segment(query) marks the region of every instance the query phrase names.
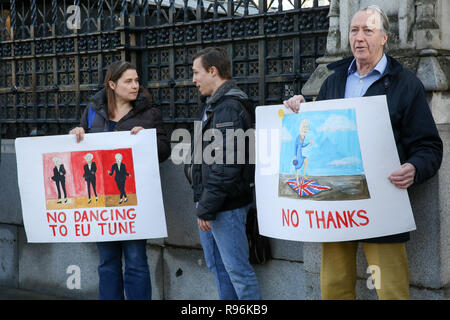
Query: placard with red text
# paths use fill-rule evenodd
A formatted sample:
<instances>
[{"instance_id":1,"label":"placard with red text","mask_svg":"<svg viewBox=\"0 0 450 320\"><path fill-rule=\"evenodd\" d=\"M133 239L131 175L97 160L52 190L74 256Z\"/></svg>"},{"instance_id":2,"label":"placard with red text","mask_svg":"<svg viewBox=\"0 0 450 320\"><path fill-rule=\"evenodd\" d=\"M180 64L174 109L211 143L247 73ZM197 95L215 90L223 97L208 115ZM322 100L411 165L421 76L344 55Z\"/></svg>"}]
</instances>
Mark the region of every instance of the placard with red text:
<instances>
[{"instance_id":1,"label":"placard with red text","mask_svg":"<svg viewBox=\"0 0 450 320\"><path fill-rule=\"evenodd\" d=\"M20 193L25 231L29 242L91 242L157 238L166 237L167 233L161 189L157 151L156 133L154 129L149 129L132 136L129 132L121 132L86 134L83 141L76 143L74 135L66 135L28 138L19 138L15 141L17 161L19 189Z\"/></svg>"},{"instance_id":2,"label":"placard with red text","mask_svg":"<svg viewBox=\"0 0 450 320\"><path fill-rule=\"evenodd\" d=\"M256 108L256 172L255 176L256 198L260 233L270 237L289 240L320 242L344 241L373 238L411 231L416 228L407 191L395 187L388 179L389 175L400 168L400 164L392 130L385 96L370 97L321 101L302 104L299 114L294 113L282 106L265 106Z\"/></svg>"}]
</instances>

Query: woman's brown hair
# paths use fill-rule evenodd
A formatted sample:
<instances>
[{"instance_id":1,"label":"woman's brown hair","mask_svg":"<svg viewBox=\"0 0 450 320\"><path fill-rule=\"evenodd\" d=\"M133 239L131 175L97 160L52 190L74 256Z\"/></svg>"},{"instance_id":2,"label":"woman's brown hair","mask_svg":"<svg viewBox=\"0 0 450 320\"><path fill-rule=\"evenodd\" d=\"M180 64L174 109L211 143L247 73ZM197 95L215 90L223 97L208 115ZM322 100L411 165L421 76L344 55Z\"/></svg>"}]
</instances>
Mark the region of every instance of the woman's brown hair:
<instances>
[{"instance_id":1,"label":"woman's brown hair","mask_svg":"<svg viewBox=\"0 0 450 320\"><path fill-rule=\"evenodd\" d=\"M113 81L115 84L119 80L123 73L128 70L136 70L135 66L129 62L125 61L116 61L108 66L105 77L104 84L106 92L106 96L108 109L108 114L109 118L113 118L115 112L116 102L114 90L111 89L109 85L109 81ZM144 88L140 84L138 94L142 93L146 96L151 104L151 96L149 92Z\"/></svg>"}]
</instances>

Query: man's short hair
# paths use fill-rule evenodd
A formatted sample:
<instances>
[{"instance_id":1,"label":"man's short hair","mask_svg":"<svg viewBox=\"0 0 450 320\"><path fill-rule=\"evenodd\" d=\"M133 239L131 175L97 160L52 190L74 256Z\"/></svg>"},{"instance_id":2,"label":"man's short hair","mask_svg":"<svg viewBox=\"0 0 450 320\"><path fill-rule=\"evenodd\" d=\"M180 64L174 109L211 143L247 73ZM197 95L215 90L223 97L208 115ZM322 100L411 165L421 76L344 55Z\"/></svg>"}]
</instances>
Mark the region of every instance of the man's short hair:
<instances>
[{"instance_id":1,"label":"man's short hair","mask_svg":"<svg viewBox=\"0 0 450 320\"><path fill-rule=\"evenodd\" d=\"M228 55L225 49L221 47L209 47L204 49L203 49L194 55L192 61L196 60L197 58L201 58L201 63L204 69L208 71L213 65L218 71L220 77L227 80L232 78L231 65L231 60Z\"/></svg>"}]
</instances>

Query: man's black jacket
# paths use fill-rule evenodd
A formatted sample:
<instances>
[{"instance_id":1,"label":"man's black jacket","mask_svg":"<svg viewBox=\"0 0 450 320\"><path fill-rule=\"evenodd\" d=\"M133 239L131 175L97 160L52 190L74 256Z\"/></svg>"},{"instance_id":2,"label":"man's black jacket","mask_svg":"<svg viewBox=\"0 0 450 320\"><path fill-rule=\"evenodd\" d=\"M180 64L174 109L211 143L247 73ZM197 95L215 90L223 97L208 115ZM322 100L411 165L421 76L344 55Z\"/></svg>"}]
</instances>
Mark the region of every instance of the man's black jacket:
<instances>
[{"instance_id":1,"label":"man's black jacket","mask_svg":"<svg viewBox=\"0 0 450 320\"><path fill-rule=\"evenodd\" d=\"M218 212L240 208L252 202L253 198L253 192L251 187L254 177L254 166L249 165L249 143L245 142L245 148L238 148L240 144L233 140L231 145L227 145L226 136L227 129L231 132L241 129L245 132L252 127L252 115L244 106L248 99L247 95L236 86L233 80L229 80L219 87L213 95L207 99L205 107L202 114L204 118L202 122L202 137L194 137L192 144L192 165L188 164L185 167L185 172L194 192L194 202L198 202L196 215L203 220L214 220ZM211 146L214 141L208 141L206 133L208 129L214 129L217 135L214 139L222 139L222 150L212 150ZM222 161L209 162L204 156L210 154L217 156L216 160L223 157ZM232 163L227 163L226 154L233 150L234 157ZM195 152L199 152L203 156L200 164L196 158ZM240 155L244 155L245 161L237 161ZM215 151L223 153L221 157L217 155ZM210 153L204 150L209 147ZM220 148L220 142L216 148Z\"/></svg>"},{"instance_id":2,"label":"man's black jacket","mask_svg":"<svg viewBox=\"0 0 450 320\"><path fill-rule=\"evenodd\" d=\"M433 117L426 99L425 90L420 80L411 72L403 68L401 64L391 57L387 55L388 63L386 69L381 78L370 86L364 96L386 95L392 128L401 164L408 162L414 165L416 169L415 183L421 183L435 175L441 164L443 153L443 145L435 124ZM350 57L328 65L328 69L336 71L327 78L323 84L316 100L341 99L345 97L345 89L348 69L354 57ZM382 243L395 242L404 242L409 240L409 232L395 235L364 240L368 242ZM393 220L396 212L392 212Z\"/></svg>"}]
</instances>

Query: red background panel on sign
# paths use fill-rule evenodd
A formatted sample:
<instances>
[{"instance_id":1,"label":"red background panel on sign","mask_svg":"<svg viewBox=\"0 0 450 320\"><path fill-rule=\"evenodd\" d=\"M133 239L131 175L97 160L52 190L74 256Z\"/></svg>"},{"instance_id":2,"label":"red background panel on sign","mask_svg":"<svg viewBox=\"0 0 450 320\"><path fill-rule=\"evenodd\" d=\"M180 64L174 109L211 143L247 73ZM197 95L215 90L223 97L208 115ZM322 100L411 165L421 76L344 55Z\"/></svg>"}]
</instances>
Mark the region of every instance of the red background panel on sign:
<instances>
[{"instance_id":1,"label":"red background panel on sign","mask_svg":"<svg viewBox=\"0 0 450 320\"><path fill-rule=\"evenodd\" d=\"M136 193L135 181L134 174L134 167L133 162L132 151L131 147L126 149L104 150L98 151L102 153L101 154L104 171L103 171L105 194L108 195L115 194L119 195L120 192L114 179L115 175L114 173L111 177L108 173L111 169L113 164L116 163L115 156L118 153L122 154L122 163L125 164L127 172L131 175L126 178L125 187L125 193Z\"/></svg>"}]
</instances>

